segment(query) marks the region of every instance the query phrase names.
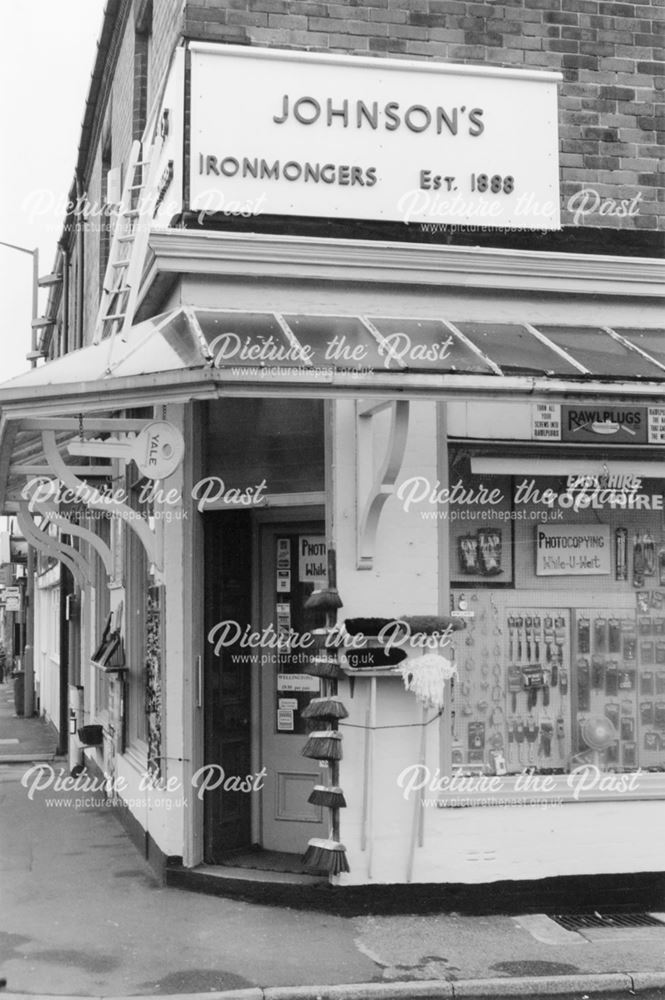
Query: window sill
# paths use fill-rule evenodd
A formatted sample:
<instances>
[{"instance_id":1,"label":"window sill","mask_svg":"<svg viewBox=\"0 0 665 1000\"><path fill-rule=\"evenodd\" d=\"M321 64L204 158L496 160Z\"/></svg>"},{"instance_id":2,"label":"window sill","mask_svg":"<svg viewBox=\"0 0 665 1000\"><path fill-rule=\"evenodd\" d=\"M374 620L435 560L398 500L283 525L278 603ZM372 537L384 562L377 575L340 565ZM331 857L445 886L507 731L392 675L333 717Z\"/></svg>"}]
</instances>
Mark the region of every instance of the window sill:
<instances>
[{"instance_id":1,"label":"window sill","mask_svg":"<svg viewBox=\"0 0 665 1000\"><path fill-rule=\"evenodd\" d=\"M486 775L439 778L418 788L416 780L402 783L407 797L416 790L425 799L428 793L432 795L431 803L442 809L515 805L555 805L579 802L665 800L665 772L650 772L640 771L620 773L601 771L591 765L586 765L567 775L541 775L524 773L519 775L501 776Z\"/></svg>"}]
</instances>

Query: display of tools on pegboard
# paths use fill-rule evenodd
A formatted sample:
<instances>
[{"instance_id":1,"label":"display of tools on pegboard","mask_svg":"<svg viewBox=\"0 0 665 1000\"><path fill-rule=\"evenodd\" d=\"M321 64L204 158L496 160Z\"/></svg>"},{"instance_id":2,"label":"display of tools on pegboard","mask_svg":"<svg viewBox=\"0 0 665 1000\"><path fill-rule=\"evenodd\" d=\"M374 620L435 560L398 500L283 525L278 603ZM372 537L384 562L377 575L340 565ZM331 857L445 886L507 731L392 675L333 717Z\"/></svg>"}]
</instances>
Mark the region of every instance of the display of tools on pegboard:
<instances>
[{"instance_id":1,"label":"display of tools on pegboard","mask_svg":"<svg viewBox=\"0 0 665 1000\"><path fill-rule=\"evenodd\" d=\"M566 720L570 718L570 705L568 685L570 640L568 612L521 608L517 610L507 609L505 617L505 666L507 741L507 769L510 774L531 767L540 770L561 770L566 767L571 749L571 741Z\"/></svg>"}]
</instances>

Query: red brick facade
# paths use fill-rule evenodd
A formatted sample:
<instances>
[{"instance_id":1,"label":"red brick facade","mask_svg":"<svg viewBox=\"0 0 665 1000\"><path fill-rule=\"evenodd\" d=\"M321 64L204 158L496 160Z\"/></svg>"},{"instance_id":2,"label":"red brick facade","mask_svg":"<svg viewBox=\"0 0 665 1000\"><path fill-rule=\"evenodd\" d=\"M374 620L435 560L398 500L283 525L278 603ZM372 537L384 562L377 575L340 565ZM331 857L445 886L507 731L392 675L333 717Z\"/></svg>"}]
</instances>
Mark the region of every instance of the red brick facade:
<instances>
[{"instance_id":1,"label":"red brick facade","mask_svg":"<svg viewBox=\"0 0 665 1000\"><path fill-rule=\"evenodd\" d=\"M664 168L665 122L663 89L665 85L664 0L630 3L595 0L510 0L475 2L456 0L341 0L330 4L314 0L164 0L109 0L79 154L79 176L92 205L101 203L102 149L110 134L113 168L125 163L132 138L137 135L166 73L174 48L184 39L347 53L384 58L421 59L562 71L563 80L559 88L559 134L562 224L565 232L541 240L538 249L572 249L571 238L584 237L586 252L653 256L665 212ZM82 329L91 330L98 305L96 277L100 267L99 223L93 218L86 222L83 240L86 295ZM72 238L78 222L72 217L70 250L75 273L80 245ZM621 233L621 245L592 234L600 228ZM405 229L392 229L386 239L423 238ZM357 235L371 235L371 224L357 227ZM484 233L483 240L490 243L497 238Z\"/></svg>"},{"instance_id":2,"label":"red brick facade","mask_svg":"<svg viewBox=\"0 0 665 1000\"><path fill-rule=\"evenodd\" d=\"M601 199L637 200L638 214L619 216L591 210L596 199L588 196L585 225L655 230L665 211L662 152L665 138L665 44L663 37L665 7L657 0L639 4L590 0L504 0L500 2L463 2L456 0L378 0L325 3L308 0L200 0L186 5L183 29L187 37L221 42L398 57L556 70L563 72L559 115L562 225L574 224L574 212L567 208L570 197L591 187ZM570 209L582 204L580 195Z\"/></svg>"}]
</instances>

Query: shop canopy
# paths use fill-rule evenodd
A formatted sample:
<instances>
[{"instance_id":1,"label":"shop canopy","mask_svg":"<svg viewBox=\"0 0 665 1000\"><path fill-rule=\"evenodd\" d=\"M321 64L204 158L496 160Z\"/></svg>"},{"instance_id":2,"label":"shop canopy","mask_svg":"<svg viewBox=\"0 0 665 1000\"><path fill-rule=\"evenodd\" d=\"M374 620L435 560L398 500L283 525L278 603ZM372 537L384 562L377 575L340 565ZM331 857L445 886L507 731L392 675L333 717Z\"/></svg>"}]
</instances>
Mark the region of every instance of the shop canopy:
<instances>
[{"instance_id":1,"label":"shop canopy","mask_svg":"<svg viewBox=\"0 0 665 1000\"><path fill-rule=\"evenodd\" d=\"M289 314L180 307L134 325L125 341L117 336L68 354L0 385L0 406L14 411L12 416L96 411L228 395L383 396L446 398L462 397L556 399L616 398L617 392L637 400L662 399L665 376L665 331L654 329L468 322L447 317L426 319L381 316Z\"/></svg>"}]
</instances>

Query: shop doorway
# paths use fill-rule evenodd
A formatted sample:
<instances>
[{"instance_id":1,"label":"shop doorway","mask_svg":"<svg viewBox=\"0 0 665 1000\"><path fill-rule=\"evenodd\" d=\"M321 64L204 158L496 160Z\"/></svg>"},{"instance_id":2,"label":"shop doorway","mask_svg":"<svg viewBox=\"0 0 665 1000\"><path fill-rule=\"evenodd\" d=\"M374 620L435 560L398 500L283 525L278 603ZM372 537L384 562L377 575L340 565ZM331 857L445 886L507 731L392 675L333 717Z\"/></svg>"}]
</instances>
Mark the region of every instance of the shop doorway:
<instances>
[{"instance_id":1,"label":"shop doorway","mask_svg":"<svg viewBox=\"0 0 665 1000\"><path fill-rule=\"evenodd\" d=\"M310 837L328 835L322 809L307 803L313 785L326 777L318 762L301 756L309 728L301 710L320 693L320 680L305 673L312 651L297 639L325 623L325 612L305 608L306 599L326 575L326 554L323 522L316 520L267 523L246 511L206 513L204 537L205 555L205 614L204 763L226 777L204 794L204 839L206 864L224 864L258 850L301 856ZM238 635L261 633L263 643L228 642L218 643L210 631L231 621ZM234 786L233 778L251 776L254 787L249 791ZM291 632L292 643L278 642L276 636Z\"/></svg>"},{"instance_id":2,"label":"shop doorway","mask_svg":"<svg viewBox=\"0 0 665 1000\"><path fill-rule=\"evenodd\" d=\"M206 641L204 697L204 764L216 768L216 775L234 776L250 774L251 769L251 665L242 659L237 646L224 646L215 654L214 646ZM221 622L234 621L244 630L251 620L251 598L252 528L250 515L247 511L210 512L204 517L205 585L205 635ZM219 864L229 852L248 848L252 844L251 811L251 796L215 780L204 794L204 855L206 863Z\"/></svg>"},{"instance_id":3,"label":"shop doorway","mask_svg":"<svg viewBox=\"0 0 665 1000\"><path fill-rule=\"evenodd\" d=\"M266 770L262 799L261 824L261 844L265 850L301 855L310 837L326 837L327 829L321 808L308 803L307 799L315 783L323 781L325 774L318 762L301 756L309 727L302 715L303 708L320 693L320 680L305 673L312 650L302 648L296 639L288 648L276 649L266 642L262 648L260 674L261 764ZM262 629L286 632L301 636L326 623L324 612L304 608L306 599L326 574L326 560L324 526L321 521L261 525L259 537L260 561L260 616Z\"/></svg>"}]
</instances>

